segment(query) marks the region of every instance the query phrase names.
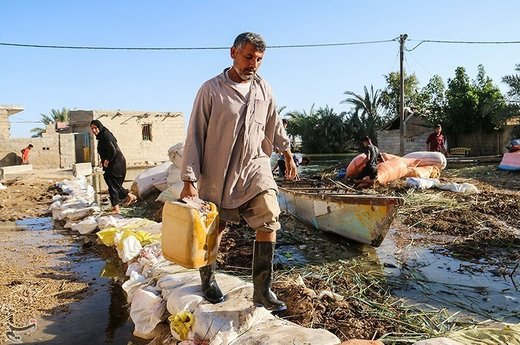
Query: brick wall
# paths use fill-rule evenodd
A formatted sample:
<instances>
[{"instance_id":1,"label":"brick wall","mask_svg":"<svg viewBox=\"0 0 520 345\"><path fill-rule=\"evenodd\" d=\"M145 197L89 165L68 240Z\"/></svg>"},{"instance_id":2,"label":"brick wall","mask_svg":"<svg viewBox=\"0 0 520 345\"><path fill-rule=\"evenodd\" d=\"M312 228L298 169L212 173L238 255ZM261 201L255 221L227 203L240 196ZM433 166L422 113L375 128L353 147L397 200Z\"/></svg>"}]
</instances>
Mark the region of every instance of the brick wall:
<instances>
[{"instance_id":1,"label":"brick wall","mask_svg":"<svg viewBox=\"0 0 520 345\"><path fill-rule=\"evenodd\" d=\"M75 139L73 133L69 133L67 134L60 134L59 137L60 161L60 168L72 168L76 161L75 146Z\"/></svg>"},{"instance_id":2,"label":"brick wall","mask_svg":"<svg viewBox=\"0 0 520 345\"><path fill-rule=\"evenodd\" d=\"M378 147L381 151L392 154L399 155L400 153L400 130L386 130L384 131L378 131L377 133ZM425 142L429 134L427 131L418 135L410 137L405 137L405 142L404 146L405 150L405 154L412 152L421 151L426 151L426 146Z\"/></svg>"},{"instance_id":3,"label":"brick wall","mask_svg":"<svg viewBox=\"0 0 520 345\"><path fill-rule=\"evenodd\" d=\"M477 134L460 134L453 137L451 147L466 147L471 148L471 156L486 155L497 155L502 154L507 151L506 147L511 139L511 133L514 127L515 126L506 126L501 132L485 133L481 136Z\"/></svg>"}]
</instances>

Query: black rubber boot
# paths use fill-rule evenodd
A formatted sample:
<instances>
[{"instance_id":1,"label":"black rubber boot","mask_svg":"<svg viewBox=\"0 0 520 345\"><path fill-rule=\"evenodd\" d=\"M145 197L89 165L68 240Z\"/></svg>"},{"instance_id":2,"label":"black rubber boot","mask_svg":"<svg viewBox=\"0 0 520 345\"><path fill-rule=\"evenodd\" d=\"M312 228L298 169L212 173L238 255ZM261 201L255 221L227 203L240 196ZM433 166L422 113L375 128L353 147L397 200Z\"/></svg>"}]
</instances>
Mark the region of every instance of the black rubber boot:
<instances>
[{"instance_id":1,"label":"black rubber boot","mask_svg":"<svg viewBox=\"0 0 520 345\"><path fill-rule=\"evenodd\" d=\"M255 304L263 306L274 314L280 313L288 309L285 303L277 299L273 292L271 290L273 266L273 259L275 247L275 243L267 242L255 242L254 245L253 268L253 278L254 288L253 301Z\"/></svg>"},{"instance_id":2,"label":"black rubber boot","mask_svg":"<svg viewBox=\"0 0 520 345\"><path fill-rule=\"evenodd\" d=\"M203 294L206 300L213 304L219 303L224 301L224 296L219 287L215 279L215 271L216 263L199 268L200 275L202 284L202 288Z\"/></svg>"}]
</instances>

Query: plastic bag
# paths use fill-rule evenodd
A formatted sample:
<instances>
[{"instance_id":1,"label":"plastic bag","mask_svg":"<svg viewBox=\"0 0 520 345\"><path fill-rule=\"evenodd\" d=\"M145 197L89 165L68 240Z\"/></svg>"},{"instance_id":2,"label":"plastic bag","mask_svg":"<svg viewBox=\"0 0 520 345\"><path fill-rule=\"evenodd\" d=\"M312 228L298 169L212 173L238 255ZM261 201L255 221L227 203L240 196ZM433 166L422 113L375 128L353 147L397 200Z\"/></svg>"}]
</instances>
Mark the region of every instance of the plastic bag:
<instances>
[{"instance_id":1,"label":"plastic bag","mask_svg":"<svg viewBox=\"0 0 520 345\"><path fill-rule=\"evenodd\" d=\"M174 336L178 335L178 340L186 340L190 331L191 331L191 327L194 322L194 318L192 314L188 311L183 311L171 316L167 319L170 321L170 326L172 333Z\"/></svg>"}]
</instances>

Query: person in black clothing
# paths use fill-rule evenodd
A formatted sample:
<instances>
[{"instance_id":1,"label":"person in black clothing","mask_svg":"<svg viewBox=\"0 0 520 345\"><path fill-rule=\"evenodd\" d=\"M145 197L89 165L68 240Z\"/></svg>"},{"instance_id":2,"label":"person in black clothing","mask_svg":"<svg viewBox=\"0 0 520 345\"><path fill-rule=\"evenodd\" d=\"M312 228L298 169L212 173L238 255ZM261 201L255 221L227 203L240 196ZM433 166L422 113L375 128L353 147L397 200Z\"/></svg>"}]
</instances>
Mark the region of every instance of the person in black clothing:
<instances>
[{"instance_id":1,"label":"person in black clothing","mask_svg":"<svg viewBox=\"0 0 520 345\"><path fill-rule=\"evenodd\" d=\"M366 157L362 162L358 164L358 168L364 165L364 166L360 173L354 178L354 182L359 186L365 186L370 184L374 184L377 177L377 166L378 162L382 162L385 160L384 157L376 146L372 144L371 139L367 136L362 139L362 143ZM371 180L365 180L363 179L368 176Z\"/></svg>"},{"instance_id":2,"label":"person in black clothing","mask_svg":"<svg viewBox=\"0 0 520 345\"><path fill-rule=\"evenodd\" d=\"M130 204L138 198L122 186L126 175L126 160L117 143L117 140L111 132L98 120L94 120L90 122L91 132L95 135L98 142L97 150L101 160L101 164L104 171L104 178L108 187L110 201L112 205L114 213L120 213L120 203Z\"/></svg>"}]
</instances>

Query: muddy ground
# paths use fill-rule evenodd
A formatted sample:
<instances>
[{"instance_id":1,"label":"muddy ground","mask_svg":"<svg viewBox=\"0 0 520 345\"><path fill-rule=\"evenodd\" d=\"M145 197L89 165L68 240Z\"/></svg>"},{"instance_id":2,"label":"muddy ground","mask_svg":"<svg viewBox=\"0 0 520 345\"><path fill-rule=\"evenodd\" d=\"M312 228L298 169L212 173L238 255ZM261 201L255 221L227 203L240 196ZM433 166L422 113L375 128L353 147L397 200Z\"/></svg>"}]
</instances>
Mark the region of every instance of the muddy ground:
<instances>
[{"instance_id":1,"label":"muddy ground","mask_svg":"<svg viewBox=\"0 0 520 345\"><path fill-rule=\"evenodd\" d=\"M480 194L462 194L437 190L411 191L401 182L367 191L403 196L405 203L393 225L397 230L392 235L398 247L406 247L413 243L436 244L449 255L471 261L503 262L504 268L499 274L512 276L516 271L520 257L513 248L520 248L520 174L496 170L494 166L479 166L445 171L442 176L445 182L472 183L480 190ZM334 274L342 267L316 248L327 246L331 258L348 257L353 252L362 250L344 243L336 238L320 235L286 215L281 216L283 229L279 232L278 247L287 249L277 255L276 264L277 273L274 290L289 306L287 319L305 326L326 328L345 340L351 338L376 338L387 333L403 333L408 329L394 319L406 316L402 310L394 310L393 320L374 313L374 304L393 303L383 277L367 276L364 268L351 272L350 277ZM52 236L45 236L40 231L0 231L0 266L6 270L0 277L0 335L5 335L8 326L29 326L32 319L46 314L67 312L67 305L88 293L88 282L81 281L69 272L66 251L53 249L57 244ZM44 176L39 175L4 183L6 190L0 190L0 221L13 221L19 219L49 216L48 209L52 196L58 192L53 185L64 176ZM247 278L251 273L253 233L242 224L231 228L225 233L218 260L219 268ZM143 216L160 221L160 205L151 198L141 201L132 208L122 210L129 216ZM314 250L320 254L311 262L292 256L290 248L304 249L308 253ZM333 295L317 296L322 291L355 293L356 298L338 299ZM78 239L69 235L59 247L72 246ZM320 274L309 274L313 269Z\"/></svg>"},{"instance_id":2,"label":"muddy ground","mask_svg":"<svg viewBox=\"0 0 520 345\"><path fill-rule=\"evenodd\" d=\"M41 226L35 226L33 231L27 231L22 228L15 229L14 221L26 218L49 217L48 211L52 196L59 192L54 186L55 182L63 179L63 175L57 176L37 177L32 175L4 183L7 189L0 191L0 266L2 270L0 277L0 342L7 340L16 343L16 335L7 331L13 328L27 328L34 324L35 319L44 315L66 312L68 304L81 298L88 291L88 282L79 281L77 277L69 271L71 262L67 258L67 253L73 245L74 239L70 237L64 238L52 230L53 226L50 219L43 219Z\"/></svg>"}]
</instances>

